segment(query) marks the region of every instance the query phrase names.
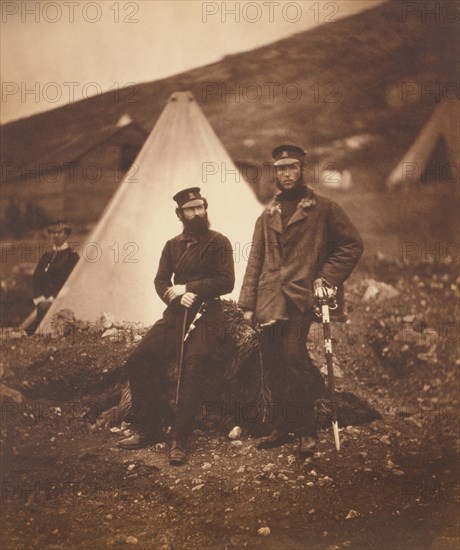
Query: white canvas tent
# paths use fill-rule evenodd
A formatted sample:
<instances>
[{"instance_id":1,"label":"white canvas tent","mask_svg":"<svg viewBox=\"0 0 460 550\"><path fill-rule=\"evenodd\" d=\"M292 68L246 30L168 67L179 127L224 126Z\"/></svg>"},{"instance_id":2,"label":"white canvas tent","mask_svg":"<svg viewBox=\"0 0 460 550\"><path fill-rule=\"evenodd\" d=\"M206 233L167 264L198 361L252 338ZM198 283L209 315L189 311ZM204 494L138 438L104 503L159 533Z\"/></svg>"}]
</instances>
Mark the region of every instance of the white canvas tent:
<instances>
[{"instance_id":1,"label":"white canvas tent","mask_svg":"<svg viewBox=\"0 0 460 550\"><path fill-rule=\"evenodd\" d=\"M453 101L444 101L438 105L428 122L419 134L413 144L386 180L387 187L391 189L401 185L425 181L429 179L451 181L458 181L458 177L460 150L459 145L460 121L460 105L459 100Z\"/></svg>"},{"instance_id":2,"label":"white canvas tent","mask_svg":"<svg viewBox=\"0 0 460 550\"><path fill-rule=\"evenodd\" d=\"M209 203L208 213L212 228L226 235L231 241L235 254L236 285L232 297L237 299L244 273L255 220L263 208L252 191L240 174L190 92L177 92L172 95L134 163L104 213L93 233L83 248L81 258L38 330L43 333L52 331L50 321L55 313L62 309L71 309L77 319L94 321L104 312L110 314L116 321L139 322L148 326L161 316L165 306L156 294L153 283L162 249L166 241L182 231L182 226L175 214L175 205L171 196L185 187L199 186Z\"/></svg>"}]
</instances>

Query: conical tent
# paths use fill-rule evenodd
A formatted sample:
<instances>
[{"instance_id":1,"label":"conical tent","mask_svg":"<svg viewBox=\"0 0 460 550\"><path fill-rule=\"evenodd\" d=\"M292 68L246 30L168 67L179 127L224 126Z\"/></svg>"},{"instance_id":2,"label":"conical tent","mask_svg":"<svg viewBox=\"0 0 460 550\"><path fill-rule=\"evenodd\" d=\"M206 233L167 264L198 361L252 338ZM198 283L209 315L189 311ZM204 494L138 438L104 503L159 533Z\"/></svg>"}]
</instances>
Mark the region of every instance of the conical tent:
<instances>
[{"instance_id":1,"label":"conical tent","mask_svg":"<svg viewBox=\"0 0 460 550\"><path fill-rule=\"evenodd\" d=\"M209 203L208 213L212 228L230 238L235 254L236 285L232 297L237 298L244 274L255 221L263 208L240 174L190 92L177 92L172 95L153 130L92 234L82 249L81 259L53 304L38 330L45 333L50 331L52 315L62 309L71 309L77 319L93 321L104 312L110 314L116 321L139 322L148 326L161 316L165 306L156 294L153 283L162 249L166 241L182 231L182 226L174 211L176 205L171 198L178 191L186 187L199 186Z\"/></svg>"},{"instance_id":2,"label":"conical tent","mask_svg":"<svg viewBox=\"0 0 460 550\"><path fill-rule=\"evenodd\" d=\"M458 100L450 101L446 100L439 104L425 126L421 131L413 144L386 180L387 187L393 188L403 184L411 183L428 179L445 180L451 181L458 180L458 174L460 151L459 143L460 123L460 105Z\"/></svg>"}]
</instances>

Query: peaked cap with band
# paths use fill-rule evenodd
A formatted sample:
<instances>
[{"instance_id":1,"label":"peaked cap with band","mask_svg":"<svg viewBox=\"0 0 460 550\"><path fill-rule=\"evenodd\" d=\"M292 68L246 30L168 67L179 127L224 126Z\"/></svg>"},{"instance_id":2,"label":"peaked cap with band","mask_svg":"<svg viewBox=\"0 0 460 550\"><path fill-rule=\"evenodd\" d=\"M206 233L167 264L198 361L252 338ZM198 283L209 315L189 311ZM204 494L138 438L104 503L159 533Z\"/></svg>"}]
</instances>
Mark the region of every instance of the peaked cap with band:
<instances>
[{"instance_id":1,"label":"peaked cap with band","mask_svg":"<svg viewBox=\"0 0 460 550\"><path fill-rule=\"evenodd\" d=\"M272 157L275 161L273 166L279 166L292 164L297 163L301 163L305 160L306 152L300 147L293 145L281 145L272 150Z\"/></svg>"},{"instance_id":2,"label":"peaked cap with band","mask_svg":"<svg viewBox=\"0 0 460 550\"><path fill-rule=\"evenodd\" d=\"M179 208L190 208L198 206L201 206L205 204L205 199L201 195L199 187L191 187L180 191L174 195L173 199L177 204Z\"/></svg>"}]
</instances>

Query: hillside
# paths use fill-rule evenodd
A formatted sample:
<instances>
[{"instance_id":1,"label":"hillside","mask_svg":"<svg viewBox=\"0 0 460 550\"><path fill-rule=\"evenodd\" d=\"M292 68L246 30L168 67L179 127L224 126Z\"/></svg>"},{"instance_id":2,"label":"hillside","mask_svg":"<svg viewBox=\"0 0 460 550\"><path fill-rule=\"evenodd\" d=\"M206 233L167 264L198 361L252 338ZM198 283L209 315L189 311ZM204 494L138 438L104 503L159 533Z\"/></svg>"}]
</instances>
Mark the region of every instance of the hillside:
<instances>
[{"instance_id":1,"label":"hillside","mask_svg":"<svg viewBox=\"0 0 460 550\"><path fill-rule=\"evenodd\" d=\"M365 174L360 177L365 182L373 173L373 185L380 184L433 108L433 100L441 100L446 83L457 82L458 39L455 24L444 21L423 21L419 16L403 19L400 2L391 2L335 23L329 23L261 48L225 57L221 61L161 80L137 85L133 88L108 93L4 125L1 129L3 168L7 166L10 178L24 162L28 167L73 159L82 141L89 145L98 141L100 134L114 126L122 114L127 113L150 132L171 93L177 90L192 90L219 137L235 160L260 164L268 160L271 148L281 141L300 142L309 150L349 136L368 134L373 135L372 145L366 152ZM340 167L346 167L363 159L346 152L339 155ZM439 98L424 92L429 86L437 86ZM411 85L408 98L402 97L402 88Z\"/></svg>"}]
</instances>

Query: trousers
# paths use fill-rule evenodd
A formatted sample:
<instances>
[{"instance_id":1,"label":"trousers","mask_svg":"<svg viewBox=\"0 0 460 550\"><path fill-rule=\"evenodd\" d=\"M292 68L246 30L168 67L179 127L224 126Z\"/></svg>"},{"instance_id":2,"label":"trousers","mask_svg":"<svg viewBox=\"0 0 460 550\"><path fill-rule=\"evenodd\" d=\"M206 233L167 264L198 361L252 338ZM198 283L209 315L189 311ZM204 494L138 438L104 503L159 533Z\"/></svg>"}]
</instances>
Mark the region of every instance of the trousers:
<instances>
[{"instance_id":1,"label":"trousers","mask_svg":"<svg viewBox=\"0 0 460 550\"><path fill-rule=\"evenodd\" d=\"M154 436L161 436L163 424L168 421L168 397L169 391L168 368L174 360L178 360L182 336L183 324L186 309L181 306L167 308L162 318L154 324L128 358L125 366L131 390L132 405L131 423L136 430ZM179 396L172 420L172 434L174 438L186 438L192 430L195 417L200 409L201 399L204 394L207 372L210 367L210 361L218 332L216 326L221 320L221 301L213 300L207 306L205 312L189 335L184 345L183 361ZM200 304L187 310L186 330L190 325Z\"/></svg>"},{"instance_id":2,"label":"trousers","mask_svg":"<svg viewBox=\"0 0 460 550\"><path fill-rule=\"evenodd\" d=\"M321 395L324 389L324 384L320 372L314 365L308 353L306 346L307 337L313 318L308 314L302 313L292 302L288 300L287 308L288 320L279 321L262 329L261 350L262 361L272 399L272 412L271 419L275 428L283 432L292 432L299 436L316 436L317 430L317 424L315 414L315 402Z\"/></svg>"}]
</instances>

